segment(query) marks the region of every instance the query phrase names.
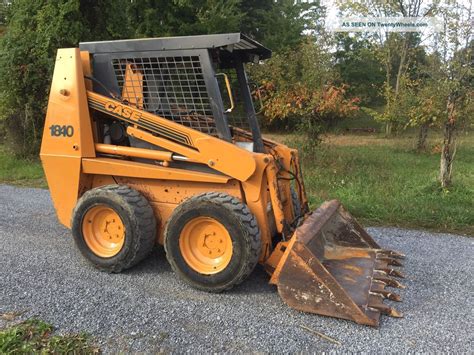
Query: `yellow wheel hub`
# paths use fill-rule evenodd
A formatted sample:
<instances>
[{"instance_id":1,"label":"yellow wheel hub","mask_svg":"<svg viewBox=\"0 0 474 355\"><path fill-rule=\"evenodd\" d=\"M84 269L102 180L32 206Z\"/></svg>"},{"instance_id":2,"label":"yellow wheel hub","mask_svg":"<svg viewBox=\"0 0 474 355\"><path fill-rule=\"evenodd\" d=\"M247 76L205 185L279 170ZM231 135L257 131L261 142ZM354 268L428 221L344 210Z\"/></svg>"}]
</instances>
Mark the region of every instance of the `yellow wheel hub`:
<instances>
[{"instance_id":1,"label":"yellow wheel hub","mask_svg":"<svg viewBox=\"0 0 474 355\"><path fill-rule=\"evenodd\" d=\"M214 219L209 217L197 217L186 224L181 233L179 243L181 253L185 261L193 270L202 274L215 274L225 269L228 265L232 257L232 240L227 230L221 223Z\"/></svg>"},{"instance_id":2,"label":"yellow wheel hub","mask_svg":"<svg viewBox=\"0 0 474 355\"><path fill-rule=\"evenodd\" d=\"M98 205L89 209L84 216L82 229L85 242L91 251L98 256L106 258L116 256L123 247L125 239L125 228L119 215L111 208L104 205Z\"/></svg>"}]
</instances>

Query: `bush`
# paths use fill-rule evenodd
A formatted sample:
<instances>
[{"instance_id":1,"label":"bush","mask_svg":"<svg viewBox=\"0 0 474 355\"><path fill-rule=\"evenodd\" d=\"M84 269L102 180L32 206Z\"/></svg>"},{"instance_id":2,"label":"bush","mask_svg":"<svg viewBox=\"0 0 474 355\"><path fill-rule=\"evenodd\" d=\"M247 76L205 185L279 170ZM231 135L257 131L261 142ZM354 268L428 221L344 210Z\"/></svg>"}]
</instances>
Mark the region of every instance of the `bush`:
<instances>
[{"instance_id":1,"label":"bush","mask_svg":"<svg viewBox=\"0 0 474 355\"><path fill-rule=\"evenodd\" d=\"M58 48L77 47L79 40L86 40L119 37L126 34L127 26L119 26L121 19L116 16L109 16L111 6L110 1L58 0L15 0L9 5L6 12L7 30L0 41L0 121L6 130L7 138L15 152L20 155L32 155L38 152L44 120L55 57Z\"/></svg>"},{"instance_id":2,"label":"bush","mask_svg":"<svg viewBox=\"0 0 474 355\"><path fill-rule=\"evenodd\" d=\"M336 121L350 116L354 111L358 110L358 98L349 98L347 94L347 85L336 85L334 79L338 76L332 69L332 65L328 51L308 37L306 41L295 50L282 54L277 54L266 63L250 66L251 77L260 84L254 95L260 96L263 102L263 122L267 127L276 124L281 125L282 120L288 127L295 127L302 133L305 138L304 146L311 148L318 144L321 132Z\"/></svg>"}]
</instances>

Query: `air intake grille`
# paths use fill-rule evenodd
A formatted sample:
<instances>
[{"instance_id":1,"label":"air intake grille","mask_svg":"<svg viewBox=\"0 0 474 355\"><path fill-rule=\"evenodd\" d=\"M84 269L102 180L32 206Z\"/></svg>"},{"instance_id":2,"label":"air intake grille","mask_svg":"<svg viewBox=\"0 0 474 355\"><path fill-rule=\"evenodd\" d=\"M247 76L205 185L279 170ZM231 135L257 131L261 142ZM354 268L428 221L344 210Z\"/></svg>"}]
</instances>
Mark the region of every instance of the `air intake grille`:
<instances>
[{"instance_id":1,"label":"air intake grille","mask_svg":"<svg viewBox=\"0 0 474 355\"><path fill-rule=\"evenodd\" d=\"M205 83L200 61L198 56L174 56L172 57L134 58L118 59L113 59L112 63L114 71L123 99L128 101L132 105L144 110L166 118L178 123L200 131L207 134L216 135L216 127Z\"/></svg>"}]
</instances>

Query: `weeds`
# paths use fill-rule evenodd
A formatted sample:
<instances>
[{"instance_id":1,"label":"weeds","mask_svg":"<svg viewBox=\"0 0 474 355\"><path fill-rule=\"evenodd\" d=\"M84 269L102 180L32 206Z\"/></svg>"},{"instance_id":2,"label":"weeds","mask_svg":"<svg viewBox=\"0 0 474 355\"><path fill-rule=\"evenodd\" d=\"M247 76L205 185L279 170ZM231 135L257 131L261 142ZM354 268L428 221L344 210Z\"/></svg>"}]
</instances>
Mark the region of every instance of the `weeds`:
<instances>
[{"instance_id":1,"label":"weeds","mask_svg":"<svg viewBox=\"0 0 474 355\"><path fill-rule=\"evenodd\" d=\"M50 354L95 354L100 353L99 349L91 345L90 339L86 334L68 335L52 335L53 330L53 326L38 319L30 319L0 331L0 353L5 354L29 354L33 353Z\"/></svg>"}]
</instances>

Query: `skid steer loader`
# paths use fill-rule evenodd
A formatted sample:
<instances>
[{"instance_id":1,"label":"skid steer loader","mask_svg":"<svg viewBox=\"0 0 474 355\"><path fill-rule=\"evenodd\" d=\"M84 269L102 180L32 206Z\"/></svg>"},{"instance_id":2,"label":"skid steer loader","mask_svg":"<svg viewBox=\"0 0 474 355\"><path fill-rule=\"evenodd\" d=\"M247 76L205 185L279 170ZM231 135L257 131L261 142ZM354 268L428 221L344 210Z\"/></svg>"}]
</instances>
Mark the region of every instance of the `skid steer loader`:
<instances>
[{"instance_id":1,"label":"skid steer loader","mask_svg":"<svg viewBox=\"0 0 474 355\"><path fill-rule=\"evenodd\" d=\"M148 255L155 243L163 244L171 267L185 282L198 289L213 292L228 290L246 279L258 263L262 264L285 303L298 310L347 319L362 324L377 326L381 314L401 316L397 311L383 303L384 299L399 301L400 297L385 287L404 287L394 278L403 276L391 266L400 266L401 254L380 247L337 201L326 202L314 212L309 211L298 154L296 150L262 137L256 116L251 87L244 68L245 63L257 63L270 57L271 51L245 35L234 33L214 35L80 43L79 48L58 49L40 155L59 221L71 230L78 249L95 267L108 272L119 272L135 265Z\"/></svg>"}]
</instances>

